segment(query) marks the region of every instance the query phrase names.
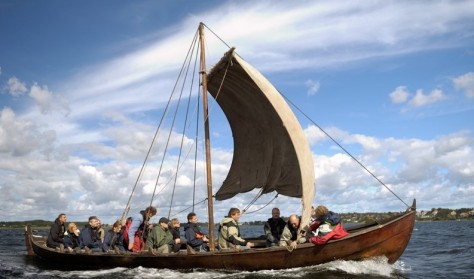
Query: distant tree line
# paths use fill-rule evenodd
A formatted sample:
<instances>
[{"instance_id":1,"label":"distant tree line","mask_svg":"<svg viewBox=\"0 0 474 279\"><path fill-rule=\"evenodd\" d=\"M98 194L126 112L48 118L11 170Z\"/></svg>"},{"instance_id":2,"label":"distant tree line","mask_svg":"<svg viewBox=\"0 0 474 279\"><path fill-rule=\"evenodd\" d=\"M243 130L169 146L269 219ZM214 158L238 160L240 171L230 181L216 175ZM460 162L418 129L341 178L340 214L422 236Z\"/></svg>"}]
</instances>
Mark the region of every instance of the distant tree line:
<instances>
[{"instance_id":1,"label":"distant tree line","mask_svg":"<svg viewBox=\"0 0 474 279\"><path fill-rule=\"evenodd\" d=\"M457 220L461 220L474 219L474 209L472 208L451 209L443 208L433 208L429 211L422 210L417 212L416 220L421 221L434 221ZM340 213L341 218L343 223L369 223L375 221L379 221L391 219L399 216L402 212L389 212L379 213L375 212L371 213L355 213ZM45 227L50 227L53 223L52 221L38 220L31 220L29 221L14 221L8 222L0 221L0 228L22 228L27 225L38 228ZM257 221L243 222L244 225L264 225L266 219L262 221ZM80 228L84 227L88 222L75 222L78 226ZM203 226L207 226L207 223L199 223ZM288 217L281 216L285 221ZM104 228L108 226L107 224L103 224Z\"/></svg>"},{"instance_id":2,"label":"distant tree line","mask_svg":"<svg viewBox=\"0 0 474 279\"><path fill-rule=\"evenodd\" d=\"M40 220L30 220L28 221L14 221L8 222L0 221L0 229L5 228L22 228L28 225L35 228L50 228L53 223L52 221ZM79 228L83 227L88 223L86 222L73 222L76 223Z\"/></svg>"}]
</instances>

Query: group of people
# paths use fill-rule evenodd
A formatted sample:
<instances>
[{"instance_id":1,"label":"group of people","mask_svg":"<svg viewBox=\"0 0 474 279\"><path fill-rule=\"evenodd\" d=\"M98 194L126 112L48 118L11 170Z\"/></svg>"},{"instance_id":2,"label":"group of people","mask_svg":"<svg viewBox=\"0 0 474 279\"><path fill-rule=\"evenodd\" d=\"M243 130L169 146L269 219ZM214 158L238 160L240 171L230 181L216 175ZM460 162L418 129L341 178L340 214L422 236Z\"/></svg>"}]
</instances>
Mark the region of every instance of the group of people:
<instances>
[{"instance_id":1,"label":"group of people","mask_svg":"<svg viewBox=\"0 0 474 279\"><path fill-rule=\"evenodd\" d=\"M101 221L95 216L89 217L88 224L80 231L75 223L69 223L66 230L66 222L67 218L66 214L61 213L56 219L50 229L47 239L47 246L51 248L56 248L62 252L65 251L71 252L83 249L88 252L91 251L101 251L105 252L111 249L117 252L120 251L125 251L123 244L123 228L122 223L118 221L114 223L112 227L106 231L101 227Z\"/></svg>"},{"instance_id":2,"label":"group of people","mask_svg":"<svg viewBox=\"0 0 474 279\"><path fill-rule=\"evenodd\" d=\"M144 250L150 251L153 253L165 253L178 252L182 244L186 243L189 252L195 253L197 251L207 251L208 238L201 230L197 224L198 220L197 215L192 212L187 215L188 223L184 225L185 236L185 240L181 240L180 233L180 221L176 218L170 220L164 217L160 218L157 224L154 225L150 223L150 219L157 214L157 208L150 206L124 221L118 220L106 232L101 226L100 220L95 216L89 217L89 223L80 231L75 223L69 223L66 230L67 215L62 213L58 216L50 229L46 243L48 247L57 249L62 252L110 252L121 253L126 251L133 252L140 252Z\"/></svg>"},{"instance_id":3,"label":"group of people","mask_svg":"<svg viewBox=\"0 0 474 279\"><path fill-rule=\"evenodd\" d=\"M264 230L266 237L266 247L285 246L295 249L298 244L309 242L316 244L324 244L331 238L335 239L345 237L347 233L342 226L340 217L338 214L328 210L326 206L320 205L316 208L312 207L311 219L307 230L305 224L301 224L301 218L295 214L290 215L286 223L280 216L280 211L277 207L272 209L272 217L268 219L264 226Z\"/></svg>"},{"instance_id":4,"label":"group of people","mask_svg":"<svg viewBox=\"0 0 474 279\"><path fill-rule=\"evenodd\" d=\"M69 223L66 230L67 215L61 212L51 227L47 240L48 247L68 252L80 251L91 252L109 252L122 253L126 251L134 252L149 251L155 254L179 252L182 245L186 245L188 254L209 251L208 243L209 239L200 229L196 213L192 212L187 215L187 222L184 226L185 239L181 239L180 232L180 221L176 218L169 220L162 216L156 225L150 224L150 219L157 214L157 208L150 206L124 221L118 220L109 228L105 232L101 225L100 219L95 216L89 217L88 224L80 231L75 223ZM316 244L323 244L330 238L342 237L347 234L340 224L340 215L328 210L325 206L320 205L315 209L313 208L311 223L307 226L300 225L300 217L295 214L290 215L286 223L280 216L280 211L277 207L272 209L272 217L268 219L264 226L267 247L280 246L287 246L293 249L299 244L309 242ZM254 242L247 241L240 235L239 220L242 212L237 208L230 208L228 215L219 223L217 248L223 251L230 249L248 249L255 246ZM303 231L303 227L310 227L307 231Z\"/></svg>"}]
</instances>

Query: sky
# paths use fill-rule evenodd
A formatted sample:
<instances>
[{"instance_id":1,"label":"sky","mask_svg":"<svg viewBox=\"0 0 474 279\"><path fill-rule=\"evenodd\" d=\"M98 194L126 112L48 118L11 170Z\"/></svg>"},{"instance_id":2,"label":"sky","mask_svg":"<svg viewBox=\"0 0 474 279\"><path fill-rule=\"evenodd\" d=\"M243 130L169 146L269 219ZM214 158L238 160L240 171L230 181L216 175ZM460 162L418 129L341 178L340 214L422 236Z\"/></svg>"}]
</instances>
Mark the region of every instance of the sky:
<instances>
[{"instance_id":1,"label":"sky","mask_svg":"<svg viewBox=\"0 0 474 279\"><path fill-rule=\"evenodd\" d=\"M313 153L316 182L315 205L324 204L336 212L370 212L403 211L416 197L418 210L437 208L473 208L474 201L474 1L133 1L24 1L2 0L0 4L0 197L0 221L53 220L64 211L70 221L83 221L95 214L105 223L111 223L123 213L162 112L199 23L203 23L265 76L293 103ZM226 176L232 156L232 135L224 118L217 108L212 108L210 119L214 193ZM152 204L158 208L157 220L162 216L178 217L183 223L192 204L193 174L190 169L177 177L177 187L171 203L172 187L162 188ZM271 208L279 207L283 216L302 212L299 199L277 196L273 193L263 197L249 208L242 221L265 220L271 216ZM214 220L218 221L227 214L230 207L246 208L256 192L251 192L214 204ZM131 213L136 212L150 204L153 183L149 181L134 191ZM324 130L390 188L400 199L391 194L315 126L312 121ZM207 46L209 66L224 53L223 49L211 51L216 42ZM207 221L207 207L202 202L194 207L201 221ZM205 191L196 189L196 201L203 201ZM197 180L204 181L201 172Z\"/></svg>"}]
</instances>

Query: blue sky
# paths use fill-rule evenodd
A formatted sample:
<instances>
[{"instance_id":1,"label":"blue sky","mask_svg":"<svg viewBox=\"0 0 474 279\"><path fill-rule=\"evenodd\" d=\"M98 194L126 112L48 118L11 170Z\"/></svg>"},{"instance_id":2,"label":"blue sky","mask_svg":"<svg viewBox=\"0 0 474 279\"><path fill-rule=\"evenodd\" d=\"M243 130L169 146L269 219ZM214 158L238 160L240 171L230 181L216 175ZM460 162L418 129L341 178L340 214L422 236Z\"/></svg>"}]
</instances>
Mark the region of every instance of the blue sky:
<instances>
[{"instance_id":1,"label":"blue sky","mask_svg":"<svg viewBox=\"0 0 474 279\"><path fill-rule=\"evenodd\" d=\"M370 1L291 1L204 1L87 1L75 2L53 1L7 1L0 3L0 201L3 206L0 220L54 219L59 212L66 212L72 220L84 220L90 215L99 215L106 223L120 217L153 131L157 116L172 86L199 22L203 22L250 63L262 72L280 91L366 165L407 203L417 197L418 209L474 207L474 121L474 3L470 1ZM322 203L339 212L403 211L404 205L378 185L364 171L297 112L313 151L317 184L315 204ZM232 154L231 136L224 119L213 118L213 144L214 185L221 183ZM279 206L285 216L300 210L299 200L280 197L264 210L244 216L243 220L264 220L270 216L271 207ZM244 208L251 193L216 205L216 220L225 215L230 205ZM166 189L157 204L162 215L168 214ZM222 48L208 51L210 65L226 50ZM136 195L139 207L146 203L149 188ZM181 209L189 204L189 198L183 194L176 197ZM189 192L189 176L178 179L183 186L182 193ZM205 207L200 207L201 219L206 220ZM262 205L271 199L263 197ZM184 219L184 212L177 217Z\"/></svg>"}]
</instances>

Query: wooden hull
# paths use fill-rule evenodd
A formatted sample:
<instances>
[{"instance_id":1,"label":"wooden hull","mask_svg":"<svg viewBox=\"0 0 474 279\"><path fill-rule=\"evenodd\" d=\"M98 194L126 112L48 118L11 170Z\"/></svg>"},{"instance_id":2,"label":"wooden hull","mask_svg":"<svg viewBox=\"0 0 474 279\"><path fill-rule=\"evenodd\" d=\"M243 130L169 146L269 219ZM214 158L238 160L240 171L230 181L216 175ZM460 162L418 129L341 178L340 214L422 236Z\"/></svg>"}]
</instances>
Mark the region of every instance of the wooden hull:
<instances>
[{"instance_id":1,"label":"wooden hull","mask_svg":"<svg viewBox=\"0 0 474 279\"><path fill-rule=\"evenodd\" d=\"M81 253L61 253L44 245L44 238L31 235L31 229L27 230L25 237L28 253L36 256L50 264L65 267L76 267L80 266L88 268L121 267L141 267L180 269L190 269L194 268L244 270L253 271L257 270L280 269L309 266L320 264L336 260L362 260L374 257L385 256L389 263L394 263L401 256L409 242L414 225L415 217L415 210L406 213L399 217L384 224L377 224L355 231L349 231L349 235L342 239L330 241L326 244L317 246L309 243L298 245L297 249L290 251L285 247L269 248L259 248L236 252L199 253L194 255L187 255L184 251L176 254L156 255L147 252L138 254L133 253L121 255L102 253L85 254Z\"/></svg>"}]
</instances>

